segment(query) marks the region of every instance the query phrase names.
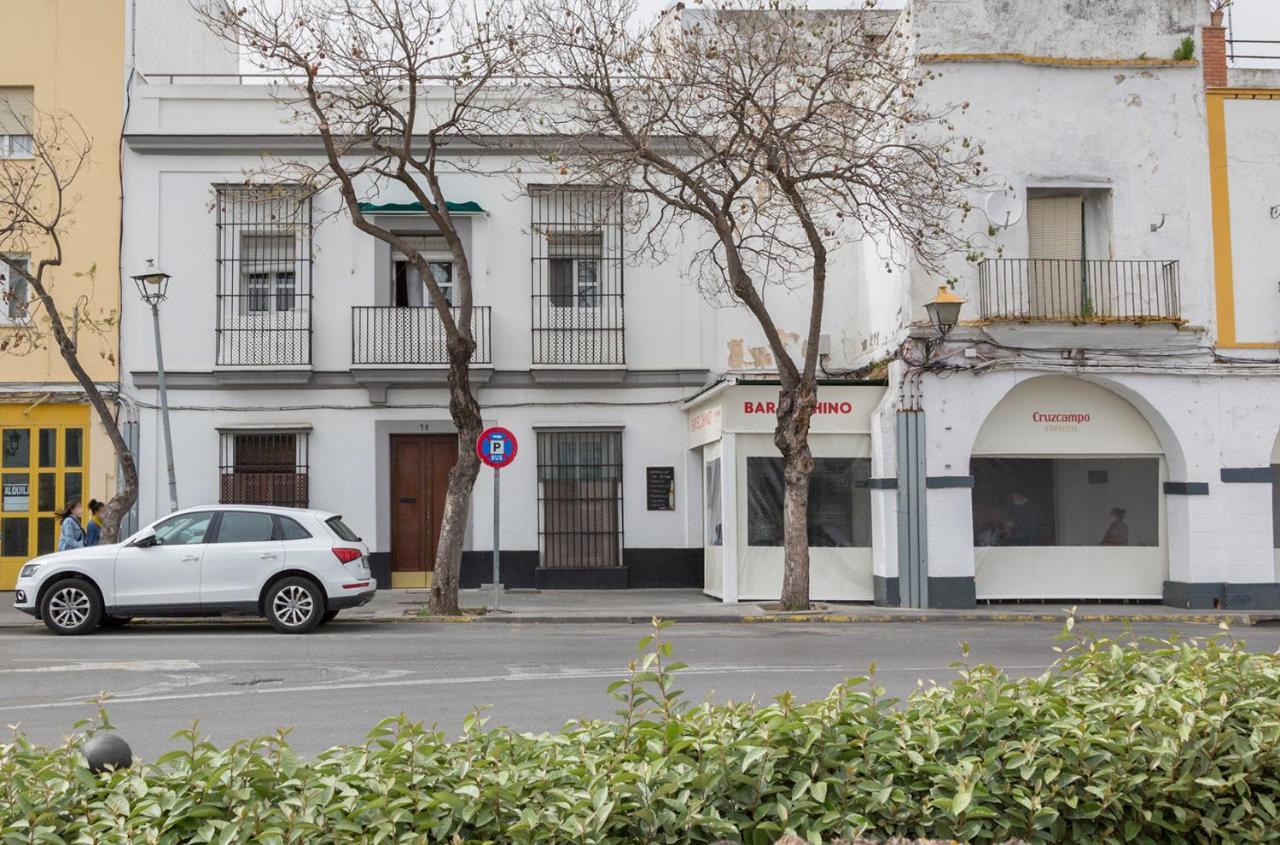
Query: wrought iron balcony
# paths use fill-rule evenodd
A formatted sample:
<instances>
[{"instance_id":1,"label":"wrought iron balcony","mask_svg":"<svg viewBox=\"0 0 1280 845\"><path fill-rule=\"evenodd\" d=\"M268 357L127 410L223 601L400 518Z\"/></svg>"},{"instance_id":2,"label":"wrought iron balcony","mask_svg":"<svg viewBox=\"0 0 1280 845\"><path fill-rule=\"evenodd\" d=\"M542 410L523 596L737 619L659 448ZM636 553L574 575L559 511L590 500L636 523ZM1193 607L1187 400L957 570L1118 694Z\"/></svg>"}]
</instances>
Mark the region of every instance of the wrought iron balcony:
<instances>
[{"instance_id":1,"label":"wrought iron balcony","mask_svg":"<svg viewBox=\"0 0 1280 845\"><path fill-rule=\"evenodd\" d=\"M983 320L1091 322L1180 322L1179 262L1175 261L1142 260L987 259L979 264L980 309Z\"/></svg>"},{"instance_id":2,"label":"wrought iron balcony","mask_svg":"<svg viewBox=\"0 0 1280 845\"><path fill-rule=\"evenodd\" d=\"M357 306L352 308L352 361L354 365L393 366L406 365L429 366L444 366L448 364L447 335L439 315L434 308L426 306ZM472 365L488 365L492 363L490 339L490 307L473 307L473 335L478 346L472 360ZM460 309L453 308L456 320Z\"/></svg>"}]
</instances>

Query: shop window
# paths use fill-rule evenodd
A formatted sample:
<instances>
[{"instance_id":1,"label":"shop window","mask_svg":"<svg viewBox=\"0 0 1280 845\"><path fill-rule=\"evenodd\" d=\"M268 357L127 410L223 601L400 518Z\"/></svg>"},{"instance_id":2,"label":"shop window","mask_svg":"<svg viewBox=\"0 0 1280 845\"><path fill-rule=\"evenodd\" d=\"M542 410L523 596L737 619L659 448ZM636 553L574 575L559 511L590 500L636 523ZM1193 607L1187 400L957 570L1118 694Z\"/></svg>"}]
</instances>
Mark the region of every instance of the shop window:
<instances>
[{"instance_id":1,"label":"shop window","mask_svg":"<svg viewBox=\"0 0 1280 845\"><path fill-rule=\"evenodd\" d=\"M308 434L304 432L255 431L251 432L223 431L221 435L220 452L220 502L226 504L252 504L307 508L309 500Z\"/></svg>"},{"instance_id":2,"label":"shop window","mask_svg":"<svg viewBox=\"0 0 1280 845\"><path fill-rule=\"evenodd\" d=\"M65 467L83 467L83 446L84 430L79 428L67 428L65 432Z\"/></svg>"},{"instance_id":3,"label":"shop window","mask_svg":"<svg viewBox=\"0 0 1280 845\"><path fill-rule=\"evenodd\" d=\"M723 546L722 480L721 475L721 458L715 458L707 463L705 468L706 478L705 491L706 513L706 545L711 546Z\"/></svg>"},{"instance_id":4,"label":"shop window","mask_svg":"<svg viewBox=\"0 0 1280 845\"><path fill-rule=\"evenodd\" d=\"M29 429L22 428L4 429L2 436L2 458L0 462L6 468L26 468L30 466L30 443L31 433Z\"/></svg>"},{"instance_id":5,"label":"shop window","mask_svg":"<svg viewBox=\"0 0 1280 845\"><path fill-rule=\"evenodd\" d=\"M0 317L9 322L23 322L29 317L29 301L30 295L27 280L20 273L16 273L8 263L0 263ZM29 266L29 259L27 255L6 254L7 258L25 271Z\"/></svg>"},{"instance_id":6,"label":"shop window","mask_svg":"<svg viewBox=\"0 0 1280 845\"><path fill-rule=\"evenodd\" d=\"M548 568L589 568L621 566L622 537L622 466L621 433L617 431L553 431L537 433L540 531L542 566Z\"/></svg>"},{"instance_id":7,"label":"shop window","mask_svg":"<svg viewBox=\"0 0 1280 845\"><path fill-rule=\"evenodd\" d=\"M0 522L0 557L27 557L29 540L29 519L24 516L19 518L4 517Z\"/></svg>"},{"instance_id":8,"label":"shop window","mask_svg":"<svg viewBox=\"0 0 1280 845\"><path fill-rule=\"evenodd\" d=\"M1159 460L1154 458L972 458L971 467L974 479L973 502L974 546L1126 546L1149 547L1159 545Z\"/></svg>"},{"instance_id":9,"label":"shop window","mask_svg":"<svg viewBox=\"0 0 1280 845\"><path fill-rule=\"evenodd\" d=\"M0 541L0 558L26 558L55 551L60 523L57 513L70 501L85 499L84 468L87 458L84 428L71 426L46 426L42 427L7 427L0 431L0 484L3 488L0 509L3 537Z\"/></svg>"},{"instance_id":10,"label":"shop window","mask_svg":"<svg viewBox=\"0 0 1280 845\"><path fill-rule=\"evenodd\" d=\"M810 478L807 522L809 546L813 548L871 547L871 523L870 494L865 482L870 478L870 458L816 458L814 470ZM784 460L780 457L748 457L747 462L748 546L783 546Z\"/></svg>"},{"instance_id":11,"label":"shop window","mask_svg":"<svg viewBox=\"0 0 1280 845\"><path fill-rule=\"evenodd\" d=\"M39 432L39 467L57 467L58 442L58 430L51 428L41 428Z\"/></svg>"},{"instance_id":12,"label":"shop window","mask_svg":"<svg viewBox=\"0 0 1280 845\"><path fill-rule=\"evenodd\" d=\"M29 87L0 87L0 159L9 158L28 158L33 156L32 129L34 114L33 89Z\"/></svg>"}]
</instances>

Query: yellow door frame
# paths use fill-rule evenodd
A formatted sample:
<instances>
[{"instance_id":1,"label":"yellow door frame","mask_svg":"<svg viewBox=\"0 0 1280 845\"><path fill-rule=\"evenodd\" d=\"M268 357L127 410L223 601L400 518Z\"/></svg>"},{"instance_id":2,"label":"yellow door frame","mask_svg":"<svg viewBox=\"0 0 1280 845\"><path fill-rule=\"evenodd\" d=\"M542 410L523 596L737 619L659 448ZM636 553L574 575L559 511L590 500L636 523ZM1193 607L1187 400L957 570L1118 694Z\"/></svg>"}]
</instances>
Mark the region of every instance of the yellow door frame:
<instances>
[{"instance_id":1,"label":"yellow door frame","mask_svg":"<svg viewBox=\"0 0 1280 845\"><path fill-rule=\"evenodd\" d=\"M1280 349L1280 343L1243 341L1237 338L1230 213L1228 150L1225 110L1225 101L1242 99L1280 100L1280 89L1210 88L1206 90L1206 118L1207 122L1213 247L1214 251L1214 277L1218 332L1218 347L1242 349Z\"/></svg>"}]
</instances>

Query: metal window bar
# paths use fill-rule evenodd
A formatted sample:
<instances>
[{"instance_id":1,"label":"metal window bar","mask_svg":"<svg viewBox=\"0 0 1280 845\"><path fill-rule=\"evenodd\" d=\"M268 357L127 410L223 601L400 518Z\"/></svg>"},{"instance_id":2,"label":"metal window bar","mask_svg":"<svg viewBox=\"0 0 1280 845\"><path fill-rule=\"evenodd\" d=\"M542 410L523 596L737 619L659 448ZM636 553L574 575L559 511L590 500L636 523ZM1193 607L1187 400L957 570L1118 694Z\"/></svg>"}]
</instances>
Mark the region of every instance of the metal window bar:
<instances>
[{"instance_id":1,"label":"metal window bar","mask_svg":"<svg viewBox=\"0 0 1280 845\"><path fill-rule=\"evenodd\" d=\"M306 432L222 432L220 446L220 503L269 505L306 508L309 504L309 438Z\"/></svg>"},{"instance_id":2,"label":"metal window bar","mask_svg":"<svg viewBox=\"0 0 1280 845\"><path fill-rule=\"evenodd\" d=\"M447 336L438 313L431 306L354 306L352 310L352 363L360 365L448 365ZM473 306L472 331L477 347L472 359L472 365L487 365L492 363L490 336L490 306ZM460 309L453 308L454 318L458 319Z\"/></svg>"},{"instance_id":3,"label":"metal window bar","mask_svg":"<svg viewBox=\"0 0 1280 845\"><path fill-rule=\"evenodd\" d=\"M621 431L558 431L537 433L540 565L546 569L621 567L623 542L623 477Z\"/></svg>"},{"instance_id":4,"label":"metal window bar","mask_svg":"<svg viewBox=\"0 0 1280 845\"><path fill-rule=\"evenodd\" d=\"M534 186L531 190L532 214L532 359L535 364L607 365L624 363L624 262L621 196L614 190L602 187Z\"/></svg>"},{"instance_id":5,"label":"metal window bar","mask_svg":"<svg viewBox=\"0 0 1280 845\"><path fill-rule=\"evenodd\" d=\"M1280 40L1270 39L1227 39L1228 55L1229 61L1233 63L1240 59L1280 61ZM1263 51L1252 53L1236 53L1236 47L1238 45L1266 45L1262 47L1248 47L1244 49Z\"/></svg>"},{"instance_id":6,"label":"metal window bar","mask_svg":"<svg viewBox=\"0 0 1280 845\"><path fill-rule=\"evenodd\" d=\"M311 198L295 185L218 185L216 189L217 268L218 272L216 361L219 366L286 366L309 365L311 361L312 261L313 224Z\"/></svg>"},{"instance_id":7,"label":"metal window bar","mask_svg":"<svg viewBox=\"0 0 1280 845\"><path fill-rule=\"evenodd\" d=\"M979 264L979 299L982 318L988 320L1101 322L1181 322L1179 262L1158 260L987 259Z\"/></svg>"}]
</instances>

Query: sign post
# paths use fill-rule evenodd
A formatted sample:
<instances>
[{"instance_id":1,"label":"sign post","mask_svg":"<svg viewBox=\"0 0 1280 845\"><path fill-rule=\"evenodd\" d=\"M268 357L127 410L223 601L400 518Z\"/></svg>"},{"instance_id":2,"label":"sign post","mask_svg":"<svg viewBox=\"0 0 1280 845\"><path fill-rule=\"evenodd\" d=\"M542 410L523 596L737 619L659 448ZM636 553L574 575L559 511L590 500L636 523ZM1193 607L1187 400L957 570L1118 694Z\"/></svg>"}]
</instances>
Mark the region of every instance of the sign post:
<instances>
[{"instance_id":1,"label":"sign post","mask_svg":"<svg viewBox=\"0 0 1280 845\"><path fill-rule=\"evenodd\" d=\"M507 429L500 427L491 427L482 432L476 443L476 453L480 460L494 470L493 491L493 527L492 582L489 586L492 590L492 610L499 610L500 595L503 589L500 578L500 474L502 468L511 464L518 450L518 443L514 435Z\"/></svg>"}]
</instances>

